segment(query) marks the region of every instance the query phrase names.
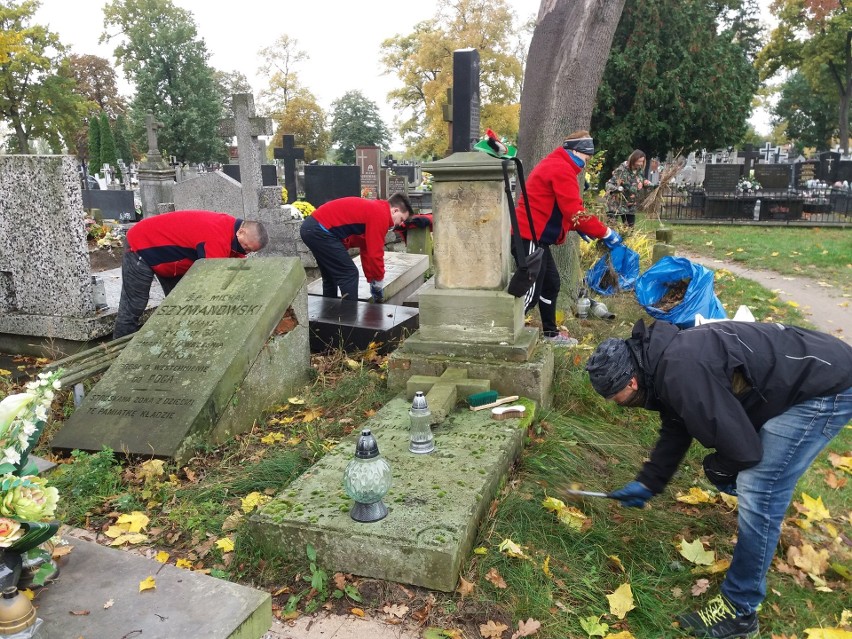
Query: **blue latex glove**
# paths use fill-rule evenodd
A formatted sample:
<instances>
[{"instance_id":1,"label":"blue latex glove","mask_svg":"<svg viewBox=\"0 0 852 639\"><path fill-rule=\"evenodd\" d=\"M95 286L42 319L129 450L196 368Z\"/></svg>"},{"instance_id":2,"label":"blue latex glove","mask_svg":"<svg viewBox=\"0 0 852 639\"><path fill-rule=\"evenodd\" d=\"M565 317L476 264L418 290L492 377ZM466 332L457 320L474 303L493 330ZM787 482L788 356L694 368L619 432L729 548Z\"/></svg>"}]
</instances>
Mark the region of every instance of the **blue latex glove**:
<instances>
[{"instance_id":1,"label":"blue latex glove","mask_svg":"<svg viewBox=\"0 0 852 639\"><path fill-rule=\"evenodd\" d=\"M376 303L383 303L384 299L384 291L383 286L381 282L370 282L370 289L372 301Z\"/></svg>"},{"instance_id":2,"label":"blue latex glove","mask_svg":"<svg viewBox=\"0 0 852 639\"><path fill-rule=\"evenodd\" d=\"M578 235L586 242L589 243L592 241L590 237L584 233L579 231L577 231Z\"/></svg>"},{"instance_id":3,"label":"blue latex glove","mask_svg":"<svg viewBox=\"0 0 852 639\"><path fill-rule=\"evenodd\" d=\"M623 487L609 494L609 496L620 501L623 506L639 508L643 508L647 501L653 497L653 493L645 486L641 483L634 480Z\"/></svg>"},{"instance_id":4,"label":"blue latex glove","mask_svg":"<svg viewBox=\"0 0 852 639\"><path fill-rule=\"evenodd\" d=\"M610 228L602 239L603 242L608 249L612 249L616 246L622 243L622 237L614 230Z\"/></svg>"}]
</instances>

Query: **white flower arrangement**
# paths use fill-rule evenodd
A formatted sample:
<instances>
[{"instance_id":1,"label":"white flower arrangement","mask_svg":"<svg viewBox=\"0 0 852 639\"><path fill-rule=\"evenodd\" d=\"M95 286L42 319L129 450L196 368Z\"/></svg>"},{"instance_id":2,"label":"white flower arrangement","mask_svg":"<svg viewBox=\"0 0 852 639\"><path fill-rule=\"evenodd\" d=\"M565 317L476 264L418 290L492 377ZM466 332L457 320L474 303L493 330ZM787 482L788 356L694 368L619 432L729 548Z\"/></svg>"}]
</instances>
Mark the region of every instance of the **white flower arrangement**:
<instances>
[{"instance_id":1,"label":"white flower arrangement","mask_svg":"<svg viewBox=\"0 0 852 639\"><path fill-rule=\"evenodd\" d=\"M737 190L743 192L747 192L760 190L762 187L759 181L755 179L753 175L749 175L741 178L737 184Z\"/></svg>"},{"instance_id":2,"label":"white flower arrangement","mask_svg":"<svg viewBox=\"0 0 852 639\"><path fill-rule=\"evenodd\" d=\"M14 469L7 466L16 467L37 438L44 423L47 419L50 407L55 396L55 391L61 389L60 371L48 373L39 373L36 379L25 385L25 392L9 395L0 402L0 473L10 472Z\"/></svg>"}]
</instances>

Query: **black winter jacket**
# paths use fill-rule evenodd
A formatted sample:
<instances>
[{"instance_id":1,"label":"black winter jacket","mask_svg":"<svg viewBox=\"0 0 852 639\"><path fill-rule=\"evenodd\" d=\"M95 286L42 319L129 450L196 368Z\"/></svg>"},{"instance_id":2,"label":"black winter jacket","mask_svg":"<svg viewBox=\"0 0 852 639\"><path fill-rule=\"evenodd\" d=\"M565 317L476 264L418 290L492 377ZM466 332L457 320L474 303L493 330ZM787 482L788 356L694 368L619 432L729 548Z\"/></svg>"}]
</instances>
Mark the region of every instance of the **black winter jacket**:
<instances>
[{"instance_id":1,"label":"black winter jacket","mask_svg":"<svg viewBox=\"0 0 852 639\"><path fill-rule=\"evenodd\" d=\"M714 470L732 474L757 464L762 459L762 448L758 432L765 422L797 404L812 398L837 394L852 387L852 346L827 334L787 325L722 321L682 330L667 322L659 321L647 328L640 319L627 343L639 363L642 385L647 389L646 408L661 413L661 426L658 441L636 479L658 494L672 477L694 437L704 446L716 450L711 462Z\"/></svg>"}]
</instances>

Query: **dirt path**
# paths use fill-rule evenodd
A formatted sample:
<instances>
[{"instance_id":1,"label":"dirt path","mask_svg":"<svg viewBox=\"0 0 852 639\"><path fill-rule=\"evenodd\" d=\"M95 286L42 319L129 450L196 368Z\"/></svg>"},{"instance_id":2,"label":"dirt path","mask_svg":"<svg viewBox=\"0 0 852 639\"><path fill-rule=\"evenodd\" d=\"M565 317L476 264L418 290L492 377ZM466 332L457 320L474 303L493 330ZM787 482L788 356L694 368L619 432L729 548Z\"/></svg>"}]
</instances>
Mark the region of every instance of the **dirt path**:
<instances>
[{"instance_id":1,"label":"dirt path","mask_svg":"<svg viewBox=\"0 0 852 639\"><path fill-rule=\"evenodd\" d=\"M724 268L739 276L752 280L777 293L781 300L798 302L801 310L812 324L822 330L848 342L852 341L852 296L845 294L837 287L822 285L815 280L799 276L789 276L770 271L753 269L734 262L701 256L679 249L678 253L691 260L714 270Z\"/></svg>"}]
</instances>

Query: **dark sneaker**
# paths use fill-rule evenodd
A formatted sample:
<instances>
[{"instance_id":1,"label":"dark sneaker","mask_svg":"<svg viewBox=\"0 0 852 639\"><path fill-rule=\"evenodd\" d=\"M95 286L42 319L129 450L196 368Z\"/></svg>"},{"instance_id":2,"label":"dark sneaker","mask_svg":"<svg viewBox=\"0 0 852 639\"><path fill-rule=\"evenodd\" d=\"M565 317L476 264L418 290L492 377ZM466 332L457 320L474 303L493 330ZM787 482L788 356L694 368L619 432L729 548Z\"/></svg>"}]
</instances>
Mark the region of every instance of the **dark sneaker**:
<instances>
[{"instance_id":1,"label":"dark sneaker","mask_svg":"<svg viewBox=\"0 0 852 639\"><path fill-rule=\"evenodd\" d=\"M746 615L739 614L732 603L724 595L720 594L708 602L705 607L695 612L683 614L678 617L681 628L698 637L717 639L729 639L753 637L757 636L759 626L756 612Z\"/></svg>"}]
</instances>

